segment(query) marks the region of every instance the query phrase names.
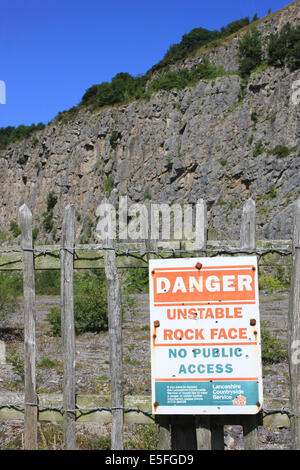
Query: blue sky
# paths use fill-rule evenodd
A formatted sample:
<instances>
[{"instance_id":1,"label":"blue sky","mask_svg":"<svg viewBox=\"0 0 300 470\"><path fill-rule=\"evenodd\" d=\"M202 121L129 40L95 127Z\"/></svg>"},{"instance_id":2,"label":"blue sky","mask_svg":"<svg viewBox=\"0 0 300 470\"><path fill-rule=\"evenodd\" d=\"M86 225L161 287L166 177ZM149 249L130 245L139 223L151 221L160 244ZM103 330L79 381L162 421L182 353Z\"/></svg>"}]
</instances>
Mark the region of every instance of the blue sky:
<instances>
[{"instance_id":1,"label":"blue sky","mask_svg":"<svg viewBox=\"0 0 300 470\"><path fill-rule=\"evenodd\" d=\"M133 0L98 1L94 0L54 0L50 1L36 0L2 0L0 10L0 79L6 83L6 104L0 104L0 127L13 126L42 122L46 124L61 111L68 109L80 102L82 96L90 86L109 80L119 72L127 72L133 75L143 74L161 59L171 44L180 42L182 35L197 27L203 27L209 29L218 29L232 21L247 16L251 18L257 12L260 17L266 16L270 7L273 13L291 2L283 0L216 0L212 1L190 0L152 0L148 2Z\"/></svg>"}]
</instances>

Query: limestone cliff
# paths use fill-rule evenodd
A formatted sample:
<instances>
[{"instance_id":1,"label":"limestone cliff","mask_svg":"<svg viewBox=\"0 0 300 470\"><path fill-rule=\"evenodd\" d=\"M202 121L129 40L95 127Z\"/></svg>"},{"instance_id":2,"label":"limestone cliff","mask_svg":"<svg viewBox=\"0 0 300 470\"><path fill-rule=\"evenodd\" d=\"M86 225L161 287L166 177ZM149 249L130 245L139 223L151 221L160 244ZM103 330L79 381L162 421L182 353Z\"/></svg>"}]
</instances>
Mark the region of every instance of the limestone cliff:
<instances>
[{"instance_id":1,"label":"limestone cliff","mask_svg":"<svg viewBox=\"0 0 300 470\"><path fill-rule=\"evenodd\" d=\"M8 241L10 220L17 220L18 207L25 201L33 211L35 227L40 229L38 241L59 241L62 211L69 201L76 206L78 227L77 241L87 240L96 221L95 209L102 199L104 192L114 188L118 195L127 195L132 202L142 202L149 197L156 202L180 202L195 203L200 196L208 201L209 237L238 239L242 204L250 196L256 200L258 235L262 238L290 238L291 232L292 202L299 197L300 179L299 139L300 135L299 106L292 101L293 83L300 78L300 71L291 72L287 69L268 67L251 75L246 92L241 99L241 79L237 72L237 48L242 32L215 48L203 50L176 67L190 67L200 62L205 54L217 65L223 65L230 74L213 80L200 80L197 85L179 91L159 92L146 101L135 101L122 106L102 109L93 113L82 108L71 120L55 119L32 138L15 144L0 153L1 178L0 197L0 227L2 239ZM287 22L298 25L300 17L300 2L294 2L289 7L260 21L257 26L264 38L277 31ZM52 226L48 234L41 226L45 217L47 194L54 192L58 199L53 209ZM279 144L286 149L282 155L274 150Z\"/></svg>"}]
</instances>

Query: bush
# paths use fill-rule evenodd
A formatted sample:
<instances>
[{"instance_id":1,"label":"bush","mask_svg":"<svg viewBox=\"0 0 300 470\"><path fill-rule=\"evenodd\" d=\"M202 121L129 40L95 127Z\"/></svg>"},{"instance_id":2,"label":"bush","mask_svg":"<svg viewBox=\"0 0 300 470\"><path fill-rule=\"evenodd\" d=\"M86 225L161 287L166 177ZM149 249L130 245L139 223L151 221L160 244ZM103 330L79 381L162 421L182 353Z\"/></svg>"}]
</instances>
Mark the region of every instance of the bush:
<instances>
[{"instance_id":1,"label":"bush","mask_svg":"<svg viewBox=\"0 0 300 470\"><path fill-rule=\"evenodd\" d=\"M57 202L57 197L53 191L49 192L47 198L46 204L47 202L47 212L54 208Z\"/></svg>"},{"instance_id":2,"label":"bush","mask_svg":"<svg viewBox=\"0 0 300 470\"><path fill-rule=\"evenodd\" d=\"M35 279L36 295L60 295L60 270L42 270L40 271L35 271Z\"/></svg>"},{"instance_id":3,"label":"bush","mask_svg":"<svg viewBox=\"0 0 300 470\"><path fill-rule=\"evenodd\" d=\"M48 193L46 202L47 206L47 211L43 213L44 221L43 219L42 225L43 227L48 233L52 231L53 227L53 210L57 202L57 197L53 191L49 192L51 193Z\"/></svg>"},{"instance_id":4,"label":"bush","mask_svg":"<svg viewBox=\"0 0 300 470\"><path fill-rule=\"evenodd\" d=\"M253 70L262 62L263 53L261 37L259 32L255 27L249 33L245 34L243 38L239 42L239 50L238 54L239 60L239 72L243 78L248 77Z\"/></svg>"},{"instance_id":5,"label":"bush","mask_svg":"<svg viewBox=\"0 0 300 470\"><path fill-rule=\"evenodd\" d=\"M214 30L208 30L201 27L195 28L188 33L183 35L180 43L171 45L162 60L151 68L150 72L158 71L169 66L170 65L183 60L195 51L203 46L205 46L214 41L225 38L235 33L244 27L250 24L249 16L232 22L226 26L222 27L220 31Z\"/></svg>"},{"instance_id":6,"label":"bush","mask_svg":"<svg viewBox=\"0 0 300 470\"><path fill-rule=\"evenodd\" d=\"M258 156L264 152L264 149L263 144L261 138L256 144L254 149L253 152L253 157L257 157Z\"/></svg>"},{"instance_id":7,"label":"bush","mask_svg":"<svg viewBox=\"0 0 300 470\"><path fill-rule=\"evenodd\" d=\"M34 227L32 230L32 234L33 242L35 242L37 238L39 233L39 229L38 227Z\"/></svg>"},{"instance_id":8,"label":"bush","mask_svg":"<svg viewBox=\"0 0 300 470\"><path fill-rule=\"evenodd\" d=\"M275 337L274 338L266 328L267 324L262 322L261 336L262 356L262 361L265 363L278 363L287 360L287 349L282 346L282 342Z\"/></svg>"},{"instance_id":9,"label":"bush","mask_svg":"<svg viewBox=\"0 0 300 470\"><path fill-rule=\"evenodd\" d=\"M17 237L21 234L21 230L19 226L16 222L12 220L11 222L10 220L10 230L12 233L15 239Z\"/></svg>"},{"instance_id":10,"label":"bush","mask_svg":"<svg viewBox=\"0 0 300 470\"><path fill-rule=\"evenodd\" d=\"M271 35L269 42L268 49L268 62L270 65L282 67L286 65L293 70L300 69L300 26L292 28L288 22L286 25L284 25L280 33Z\"/></svg>"},{"instance_id":11,"label":"bush","mask_svg":"<svg viewBox=\"0 0 300 470\"><path fill-rule=\"evenodd\" d=\"M148 292L149 284L149 279L148 268L127 268L127 274L126 279L122 285L123 289L126 293L135 293Z\"/></svg>"},{"instance_id":12,"label":"bush","mask_svg":"<svg viewBox=\"0 0 300 470\"><path fill-rule=\"evenodd\" d=\"M42 123L36 124L38 125L33 124L30 126L21 125L16 127L9 126L5 128L0 128L0 150L2 150L12 143L28 138L36 131L44 129L45 125Z\"/></svg>"},{"instance_id":13,"label":"bush","mask_svg":"<svg viewBox=\"0 0 300 470\"><path fill-rule=\"evenodd\" d=\"M297 147L288 148L287 146L282 145L278 145L268 152L270 156L271 155L274 155L278 157L279 158L286 158L291 152L296 150Z\"/></svg>"},{"instance_id":14,"label":"bush","mask_svg":"<svg viewBox=\"0 0 300 470\"><path fill-rule=\"evenodd\" d=\"M274 293L274 291L278 291L283 292L286 288L286 284L277 276L272 275L274 274L269 274L268 273L261 275L259 278L259 289L260 289L267 292L268 293Z\"/></svg>"},{"instance_id":15,"label":"bush","mask_svg":"<svg viewBox=\"0 0 300 470\"><path fill-rule=\"evenodd\" d=\"M155 79L151 84L148 91L149 93L156 92L160 90L164 90L168 91L172 89L181 89L194 84L203 79L214 79L227 73L223 67L216 67L205 57L202 62L198 65L189 70L184 69L177 72L173 71L169 71Z\"/></svg>"},{"instance_id":16,"label":"bush","mask_svg":"<svg viewBox=\"0 0 300 470\"><path fill-rule=\"evenodd\" d=\"M22 295L23 291L23 281L22 276L18 273L9 273L1 272L0 275L0 323L5 325L7 318L17 307L17 296Z\"/></svg>"},{"instance_id":17,"label":"bush","mask_svg":"<svg viewBox=\"0 0 300 470\"><path fill-rule=\"evenodd\" d=\"M93 332L98 332L102 330L106 330L108 326L106 287L105 276L103 271L96 271L86 272L83 274L79 274L75 273L74 286L74 310L75 332L78 335L88 331ZM48 314L48 320L51 326L52 333L55 335L61 335L61 313L60 308L56 307L51 309L50 314Z\"/></svg>"}]
</instances>

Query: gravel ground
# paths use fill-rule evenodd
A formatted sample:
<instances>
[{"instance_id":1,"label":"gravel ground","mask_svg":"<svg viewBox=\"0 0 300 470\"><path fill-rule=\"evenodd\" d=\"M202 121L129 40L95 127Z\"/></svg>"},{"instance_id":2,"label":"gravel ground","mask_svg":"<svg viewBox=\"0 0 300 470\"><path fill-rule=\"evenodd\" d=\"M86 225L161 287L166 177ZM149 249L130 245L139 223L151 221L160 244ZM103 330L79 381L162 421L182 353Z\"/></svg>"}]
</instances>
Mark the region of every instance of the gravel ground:
<instances>
[{"instance_id":1,"label":"gravel ground","mask_svg":"<svg viewBox=\"0 0 300 470\"><path fill-rule=\"evenodd\" d=\"M150 372L149 309L147 295L136 295L135 300L136 306L125 312L123 324L123 354L125 389L125 394L140 395L151 395ZM97 334L88 333L76 338L76 392L110 394L108 343L108 333L102 332ZM62 367L61 344L60 339L49 335L49 325L46 318L51 307L59 304L59 297L37 297L37 382L38 392L58 392L62 390ZM265 406L269 408L273 407L289 406L289 394L288 365L286 361L281 363L264 365L263 376ZM287 327L288 293L278 293L271 296L261 293L260 302L261 320L267 323L267 328L282 341L286 343L287 339ZM259 428L259 449L285 450L290 448L290 429L285 424L273 426L271 422L267 428ZM8 357L23 357L22 325L22 313L16 313L10 321L9 327L0 338L5 340ZM14 364L0 365L0 392L6 390L22 390L22 378L16 360ZM0 426L0 449L4 447L14 435L22 432L23 426L22 421L1 421ZM225 449L243 449L242 428L238 426L225 426ZM100 431L95 426L90 429L91 433ZM53 363L47 365L49 358Z\"/></svg>"}]
</instances>

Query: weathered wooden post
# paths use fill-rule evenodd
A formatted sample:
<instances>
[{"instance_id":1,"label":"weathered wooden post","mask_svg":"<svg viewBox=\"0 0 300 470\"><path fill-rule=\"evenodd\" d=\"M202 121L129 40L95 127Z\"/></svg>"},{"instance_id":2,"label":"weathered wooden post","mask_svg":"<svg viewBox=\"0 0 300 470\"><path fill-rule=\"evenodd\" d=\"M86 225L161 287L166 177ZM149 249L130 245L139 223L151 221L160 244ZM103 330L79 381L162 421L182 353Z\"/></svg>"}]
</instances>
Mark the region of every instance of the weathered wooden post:
<instances>
[{"instance_id":1,"label":"weathered wooden post","mask_svg":"<svg viewBox=\"0 0 300 470\"><path fill-rule=\"evenodd\" d=\"M23 281L24 303L24 363L25 385L25 405L24 428L24 444L25 450L37 450L37 415L36 374L36 342L35 338L36 318L35 291L34 262L34 258L32 238L32 214L28 207L24 204L19 208L19 217L21 229L21 246L24 251L23 258Z\"/></svg>"},{"instance_id":2,"label":"weathered wooden post","mask_svg":"<svg viewBox=\"0 0 300 470\"><path fill-rule=\"evenodd\" d=\"M256 214L255 203L253 199L249 198L244 205L243 208L240 235L240 247L247 249L256 249L255 224L255 216Z\"/></svg>"},{"instance_id":3,"label":"weathered wooden post","mask_svg":"<svg viewBox=\"0 0 300 470\"><path fill-rule=\"evenodd\" d=\"M240 247L251 250L256 248L256 227L255 223L256 217L256 210L255 201L250 197L246 202L243 207L240 236ZM257 446L258 432L258 415L244 415L242 421L243 426L244 442L244 446L245 450L255 450Z\"/></svg>"},{"instance_id":4,"label":"weathered wooden post","mask_svg":"<svg viewBox=\"0 0 300 470\"><path fill-rule=\"evenodd\" d=\"M300 197L295 203L294 225L293 242L293 266L289 304L288 327L288 348L289 364L290 386L290 405L292 412L299 416L291 416L292 446L294 450L300 450L300 356L299 352L300 344Z\"/></svg>"},{"instance_id":5,"label":"weathered wooden post","mask_svg":"<svg viewBox=\"0 0 300 470\"><path fill-rule=\"evenodd\" d=\"M108 316L109 338L110 352L109 350L111 379L111 395L112 417L111 446L111 450L123 450L123 423L124 419L123 414L124 401L123 392L123 375L122 352L122 332L121 309L121 295L116 258L115 245L112 234L108 232L106 237L103 241L103 246L106 248L104 257L105 261L105 271L107 287ZM113 219L114 215L114 207L107 204L109 227L114 223Z\"/></svg>"},{"instance_id":6,"label":"weathered wooden post","mask_svg":"<svg viewBox=\"0 0 300 470\"><path fill-rule=\"evenodd\" d=\"M194 249L205 250L207 245L207 205L205 200L200 198L197 202L196 209L196 231L195 236Z\"/></svg>"},{"instance_id":7,"label":"weathered wooden post","mask_svg":"<svg viewBox=\"0 0 300 470\"><path fill-rule=\"evenodd\" d=\"M205 251L207 247L207 205L205 200L201 198L197 202L196 209L195 240L194 245L194 249L204 250ZM203 416L203 415L196 418L196 427L197 449L200 450L210 450L212 447L212 432L210 420L210 416Z\"/></svg>"},{"instance_id":8,"label":"weathered wooden post","mask_svg":"<svg viewBox=\"0 0 300 470\"><path fill-rule=\"evenodd\" d=\"M73 266L74 256L73 251L75 231L75 207L69 204L64 210L63 219L61 247L61 318L62 340L64 369L63 392L63 406L65 410L64 417L64 428L65 450L76 450L75 420L76 418L75 407L75 338L74 315L73 288Z\"/></svg>"}]
</instances>

